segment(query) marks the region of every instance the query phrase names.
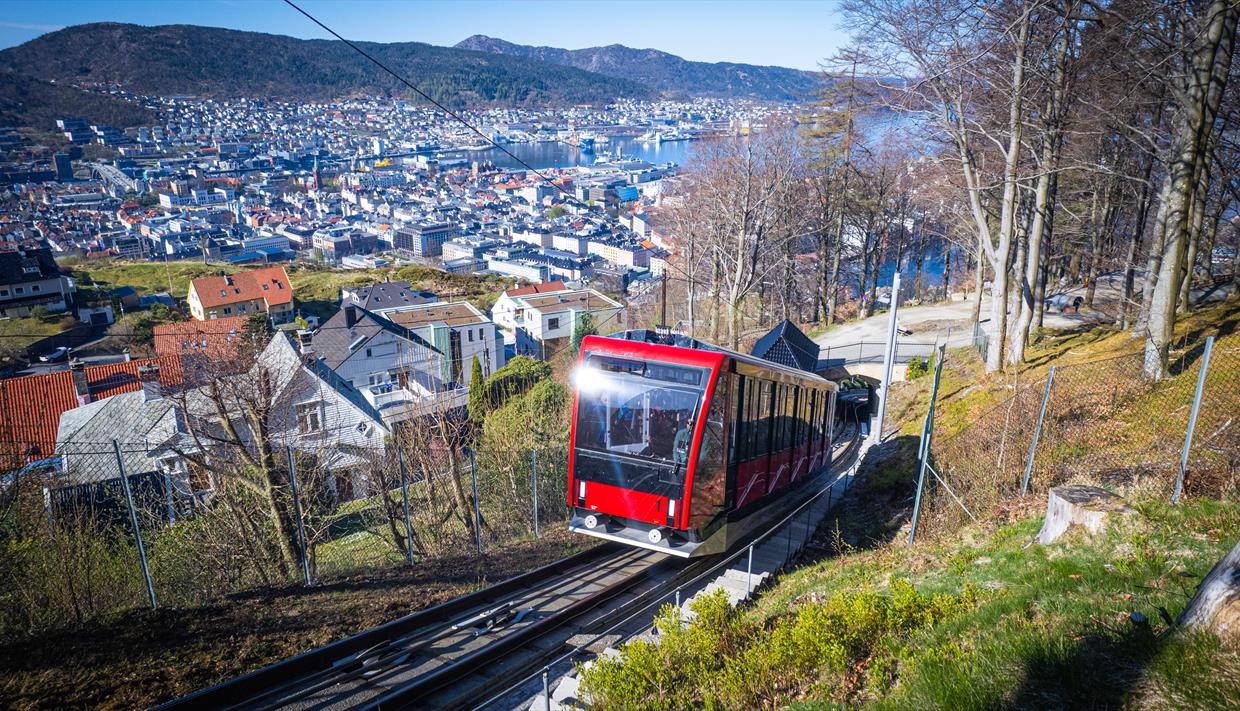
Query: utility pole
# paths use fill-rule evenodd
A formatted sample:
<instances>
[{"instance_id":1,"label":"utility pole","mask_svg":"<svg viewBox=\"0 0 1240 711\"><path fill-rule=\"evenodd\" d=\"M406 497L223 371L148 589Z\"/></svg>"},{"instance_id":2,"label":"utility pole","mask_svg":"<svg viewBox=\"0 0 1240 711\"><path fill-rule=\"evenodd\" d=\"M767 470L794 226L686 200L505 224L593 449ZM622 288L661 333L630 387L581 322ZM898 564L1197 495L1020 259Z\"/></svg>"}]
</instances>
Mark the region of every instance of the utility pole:
<instances>
[{"instance_id":1,"label":"utility pole","mask_svg":"<svg viewBox=\"0 0 1240 711\"><path fill-rule=\"evenodd\" d=\"M897 322L897 308L900 285L900 274L897 267L893 280L890 301L888 336L885 349L884 364L884 377L877 392L878 404L876 425L871 433L872 440L876 445L881 441L882 431L893 369L893 361L896 354Z\"/></svg>"},{"instance_id":2,"label":"utility pole","mask_svg":"<svg viewBox=\"0 0 1240 711\"><path fill-rule=\"evenodd\" d=\"M666 274L663 274L661 278L660 318L660 325L667 326L667 316L666 312L667 306L667 283L668 279Z\"/></svg>"}]
</instances>

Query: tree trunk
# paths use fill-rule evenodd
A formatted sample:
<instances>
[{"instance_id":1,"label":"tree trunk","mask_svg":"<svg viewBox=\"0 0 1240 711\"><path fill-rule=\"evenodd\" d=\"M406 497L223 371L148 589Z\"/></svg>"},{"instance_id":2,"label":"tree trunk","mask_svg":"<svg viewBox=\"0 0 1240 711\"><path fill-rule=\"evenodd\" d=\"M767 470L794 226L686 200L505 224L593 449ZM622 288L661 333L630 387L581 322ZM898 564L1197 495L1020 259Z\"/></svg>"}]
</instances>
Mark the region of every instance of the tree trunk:
<instances>
[{"instance_id":1,"label":"tree trunk","mask_svg":"<svg viewBox=\"0 0 1240 711\"><path fill-rule=\"evenodd\" d=\"M1198 45L1193 53L1192 67L1173 129L1172 159L1167 168L1172 188L1167 208L1167 234L1162 262L1151 301L1149 333L1145 346L1143 376L1151 381L1166 377L1169 345L1174 331L1176 305L1181 285L1179 279L1187 251L1193 194L1197 191L1200 172L1206 167L1209 138L1229 74L1236 36L1236 22L1240 14L1240 7L1230 0L1214 0L1206 11L1207 25L1199 36Z\"/></svg>"},{"instance_id":2,"label":"tree trunk","mask_svg":"<svg viewBox=\"0 0 1240 711\"><path fill-rule=\"evenodd\" d=\"M1212 569L1202 581L1177 621L1179 627L1201 629L1215 634L1225 642L1232 643L1240 640L1240 541Z\"/></svg>"},{"instance_id":3,"label":"tree trunk","mask_svg":"<svg viewBox=\"0 0 1240 711\"><path fill-rule=\"evenodd\" d=\"M1023 104L1025 77L1025 52L1031 24L1031 7L1022 3L1020 21L1013 60L1012 81L1012 94L1009 116L1009 137L1004 166L1004 183L998 243L992 251L992 267L995 273L992 290L990 337L985 369L987 373L999 370L1003 366L1007 331L1010 254L1016 224L1018 172L1023 124Z\"/></svg>"}]
</instances>

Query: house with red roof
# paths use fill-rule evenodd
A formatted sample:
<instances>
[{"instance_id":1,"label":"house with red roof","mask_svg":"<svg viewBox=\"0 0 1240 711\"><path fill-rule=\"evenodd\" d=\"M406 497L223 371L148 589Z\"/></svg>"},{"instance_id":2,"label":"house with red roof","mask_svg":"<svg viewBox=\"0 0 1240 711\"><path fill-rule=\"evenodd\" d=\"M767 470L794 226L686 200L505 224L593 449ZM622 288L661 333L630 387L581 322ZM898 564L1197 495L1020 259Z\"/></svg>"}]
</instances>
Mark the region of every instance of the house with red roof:
<instances>
[{"instance_id":1,"label":"house with red roof","mask_svg":"<svg viewBox=\"0 0 1240 711\"><path fill-rule=\"evenodd\" d=\"M202 321L231 316L250 316L256 313L267 314L273 323L284 323L293 319L293 287L283 266L271 266L230 275L224 274L196 279L191 282L187 299L193 318Z\"/></svg>"},{"instance_id":2,"label":"house with red roof","mask_svg":"<svg viewBox=\"0 0 1240 711\"><path fill-rule=\"evenodd\" d=\"M0 380L0 451L4 456L0 468L53 456L61 413L115 395L141 390L143 379L157 379L162 387L168 389L180 386L183 380L180 358L174 357L136 360Z\"/></svg>"}]
</instances>

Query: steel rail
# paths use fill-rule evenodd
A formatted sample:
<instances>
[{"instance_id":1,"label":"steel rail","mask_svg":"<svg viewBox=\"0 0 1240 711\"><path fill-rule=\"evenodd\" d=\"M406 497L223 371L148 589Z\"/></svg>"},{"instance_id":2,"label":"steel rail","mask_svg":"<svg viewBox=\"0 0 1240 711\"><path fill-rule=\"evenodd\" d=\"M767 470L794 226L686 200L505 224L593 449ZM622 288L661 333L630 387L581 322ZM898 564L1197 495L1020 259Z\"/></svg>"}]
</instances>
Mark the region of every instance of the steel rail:
<instances>
[{"instance_id":1,"label":"steel rail","mask_svg":"<svg viewBox=\"0 0 1240 711\"><path fill-rule=\"evenodd\" d=\"M482 606L512 592L529 589L542 580L562 576L566 569L582 567L602 558L613 557L626 550L618 544L603 544L435 606L380 625L351 636L167 702L156 707L156 711L229 708L240 705L245 706L253 699L260 696L266 697L272 688L303 680L311 675L330 671L393 639L407 635L411 632L458 617L463 613Z\"/></svg>"},{"instance_id":2,"label":"steel rail","mask_svg":"<svg viewBox=\"0 0 1240 711\"><path fill-rule=\"evenodd\" d=\"M838 471L835 463L846 463L845 467L823 488L749 544L738 547L723 559L699 573L695 571L687 581L675 583L674 589L656 597L586 641L541 666L534 672L470 707L475 711L485 710L554 667L579 656L591 646L626 626L659 604L669 601L673 595L686 588L691 589L738 560L742 554L790 524L795 517L834 488L855 462L851 461L862 443L862 439L859 423L854 423L853 435L848 445L842 449L838 458L834 459L831 471ZM622 607L617 613L628 610ZM703 562L715 560L711 558Z\"/></svg>"},{"instance_id":3,"label":"steel rail","mask_svg":"<svg viewBox=\"0 0 1240 711\"><path fill-rule=\"evenodd\" d=\"M407 665L412 655L423 653L465 613L476 612L475 620L497 610L496 603L507 597L531 596L526 604L557 589L548 582L570 580L575 570L602 561L615 562L632 549L616 544L604 544L466 595L163 704L156 709L276 708L293 703L340 684L367 678L372 685L376 675ZM654 572L674 567L654 561L648 567L613 582L545 618L522 627L395 688L376 699L362 702L367 709L401 708L441 691L550 636L557 630L571 630L562 642L535 653L500 677L481 680L487 689L533 668L543 669L565 658L544 664L573 633L586 633L622 617L620 623L595 636L595 640L633 619L634 615L623 616L631 607L644 601L636 615L665 600L673 589L677 591L732 562L745 550L768 538L839 481L841 474L769 530L716 564L717 556L696 560L688 566L657 579ZM831 471L850 461L860 444L860 427L854 421L851 441L833 459ZM596 615L607 602L647 582L649 586L624 603ZM438 708L461 707L472 700L456 696L432 705ZM577 654L589 644L580 645L569 654ZM517 605L515 599L503 604L509 609ZM655 553L645 553L652 558L665 558ZM509 693L514 687L507 687L499 696Z\"/></svg>"},{"instance_id":4,"label":"steel rail","mask_svg":"<svg viewBox=\"0 0 1240 711\"><path fill-rule=\"evenodd\" d=\"M427 674L421 675L361 707L367 710L418 708L450 709L468 707L479 695L487 693L506 680L543 665L573 636L606 625L632 603L651 597L660 598L684 576L684 570L678 568L682 561L653 552L648 553L661 562L614 582L604 589L512 634L503 637ZM648 586L623 604L608 608L606 603L641 586ZM695 570L712 559L703 559L689 565ZM494 671L500 661L508 664L501 672ZM523 651L525 657L514 660Z\"/></svg>"}]
</instances>

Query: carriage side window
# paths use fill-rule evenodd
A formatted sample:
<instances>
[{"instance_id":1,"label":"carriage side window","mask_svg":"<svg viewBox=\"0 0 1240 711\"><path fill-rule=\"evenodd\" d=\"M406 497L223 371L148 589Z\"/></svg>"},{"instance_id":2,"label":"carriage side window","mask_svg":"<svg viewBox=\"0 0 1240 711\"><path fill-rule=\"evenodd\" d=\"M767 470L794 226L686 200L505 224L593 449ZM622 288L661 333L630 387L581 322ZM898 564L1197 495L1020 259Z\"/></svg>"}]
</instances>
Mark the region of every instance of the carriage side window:
<instances>
[{"instance_id":1,"label":"carriage side window","mask_svg":"<svg viewBox=\"0 0 1240 711\"><path fill-rule=\"evenodd\" d=\"M789 438L787 438L787 444L791 448L800 443L801 437L801 429L796 421L796 417L800 412L801 394L801 386L797 385L792 385L786 390L789 391L789 402L792 407L791 417L787 418L787 424L789 424Z\"/></svg>"},{"instance_id":2,"label":"carriage side window","mask_svg":"<svg viewBox=\"0 0 1240 711\"><path fill-rule=\"evenodd\" d=\"M743 415L745 380L744 375L730 374L729 379L731 383L730 405L732 420L732 430L729 439L729 454L728 461L730 465L736 464L743 457L742 447L745 426Z\"/></svg>"},{"instance_id":3,"label":"carriage side window","mask_svg":"<svg viewBox=\"0 0 1240 711\"><path fill-rule=\"evenodd\" d=\"M758 439L754 444L754 453L758 458L770 452L771 422L771 381L762 381L758 391L758 412L753 413L755 420L758 424Z\"/></svg>"}]
</instances>

